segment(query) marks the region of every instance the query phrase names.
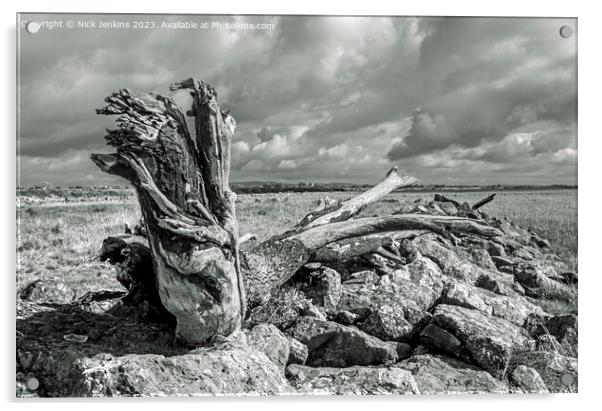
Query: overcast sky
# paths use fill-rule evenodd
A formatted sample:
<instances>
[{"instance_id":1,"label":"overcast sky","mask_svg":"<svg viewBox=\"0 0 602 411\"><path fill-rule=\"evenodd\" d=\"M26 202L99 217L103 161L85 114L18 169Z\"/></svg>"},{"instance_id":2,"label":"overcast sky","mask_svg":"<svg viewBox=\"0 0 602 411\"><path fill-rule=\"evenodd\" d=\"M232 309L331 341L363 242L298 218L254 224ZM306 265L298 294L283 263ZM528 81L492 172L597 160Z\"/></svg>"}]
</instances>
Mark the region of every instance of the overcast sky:
<instances>
[{"instance_id":1,"label":"overcast sky","mask_svg":"<svg viewBox=\"0 0 602 411\"><path fill-rule=\"evenodd\" d=\"M576 184L577 143L576 138L576 35L563 39L558 30L564 24L576 29L575 19L294 17L127 16L25 15L23 20L99 20L172 22L180 21L276 23L273 30L219 29L41 29L36 35L20 31L20 184L47 182L57 185L87 185L126 184L123 180L101 173L88 158L91 152L111 152L102 138L115 119L96 115L94 109L103 105L104 97L120 87L169 94L168 83L193 76L208 82L217 89L222 108L230 109L238 124L232 155L232 180L375 182L394 164L423 183L472 184Z\"/></svg>"}]
</instances>

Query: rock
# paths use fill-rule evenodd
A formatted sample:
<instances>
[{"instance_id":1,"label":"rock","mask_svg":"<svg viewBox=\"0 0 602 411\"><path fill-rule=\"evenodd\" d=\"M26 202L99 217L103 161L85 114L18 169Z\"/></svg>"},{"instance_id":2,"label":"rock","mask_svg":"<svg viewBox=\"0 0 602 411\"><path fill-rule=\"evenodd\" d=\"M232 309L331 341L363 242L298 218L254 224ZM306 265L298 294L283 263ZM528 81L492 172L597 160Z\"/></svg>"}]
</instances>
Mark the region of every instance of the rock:
<instances>
[{"instance_id":1,"label":"rock","mask_svg":"<svg viewBox=\"0 0 602 411\"><path fill-rule=\"evenodd\" d=\"M478 310L488 315L492 315L496 317L502 318L518 326L523 326L528 318L545 318L546 314L540 307L530 302L522 296L515 294L506 296L497 294L487 290L466 284L452 283L446 289L442 297L441 302L446 304L459 306Z\"/></svg>"},{"instance_id":2,"label":"rock","mask_svg":"<svg viewBox=\"0 0 602 411\"><path fill-rule=\"evenodd\" d=\"M69 305L50 308L31 304L26 307L19 307L17 321L17 349L31 353L33 358L27 370L18 365L18 372L30 373L40 381L39 395L54 397L87 396L147 396L219 394L239 394L260 395L289 393L293 391L284 376L283 369L268 358L265 353L250 345L244 332L238 332L229 338L216 341L214 345L190 351L187 347L173 343L173 330L157 325L133 322L123 318L86 312ZM86 343L64 341L63 334L88 334Z\"/></svg>"},{"instance_id":3,"label":"rock","mask_svg":"<svg viewBox=\"0 0 602 411\"><path fill-rule=\"evenodd\" d=\"M552 335L560 339L564 338L567 331L571 330L578 331L578 319L577 315L573 314L564 314L552 317L547 320L545 324L545 329L539 327L535 334L540 334L548 332Z\"/></svg>"},{"instance_id":4,"label":"rock","mask_svg":"<svg viewBox=\"0 0 602 411\"><path fill-rule=\"evenodd\" d=\"M491 257L495 256L504 257L506 256L506 254L504 246L498 243L493 241L489 241L487 250Z\"/></svg>"},{"instance_id":5,"label":"rock","mask_svg":"<svg viewBox=\"0 0 602 411\"><path fill-rule=\"evenodd\" d=\"M577 372L578 366L577 359L552 352L538 351L524 351L522 352L515 352L511 361L511 367L515 367L522 365L532 368L537 371L543 380L549 391L554 393L561 392L577 392L578 382Z\"/></svg>"},{"instance_id":6,"label":"rock","mask_svg":"<svg viewBox=\"0 0 602 411\"><path fill-rule=\"evenodd\" d=\"M475 248L470 251L472 259L477 265L486 269L493 270L497 269L490 255L486 250L479 248Z\"/></svg>"},{"instance_id":7,"label":"rock","mask_svg":"<svg viewBox=\"0 0 602 411\"><path fill-rule=\"evenodd\" d=\"M505 295L524 294L524 289L519 284L515 282L513 276L502 272L487 271L482 273L475 282L474 285L500 295Z\"/></svg>"},{"instance_id":8,"label":"rock","mask_svg":"<svg viewBox=\"0 0 602 411\"><path fill-rule=\"evenodd\" d=\"M413 304L407 302L403 304L382 305L374 309L365 321L358 324L358 328L369 334L377 337L382 340L409 341L413 339L416 334L430 318L430 313L421 310Z\"/></svg>"},{"instance_id":9,"label":"rock","mask_svg":"<svg viewBox=\"0 0 602 411\"><path fill-rule=\"evenodd\" d=\"M302 273L300 280L297 273L294 279L300 286L300 290L304 292L307 297L315 304L324 307L325 312L333 311L336 307L340 299L342 291L341 286L341 278L339 273L332 269L327 267L321 267L308 273Z\"/></svg>"},{"instance_id":10,"label":"rock","mask_svg":"<svg viewBox=\"0 0 602 411\"><path fill-rule=\"evenodd\" d=\"M310 303L305 297L303 293L300 292L295 288L288 286L283 286L274 292L265 303L253 308L250 310L249 317L246 321L249 325L255 325L265 323L274 324L277 328L282 330L287 328L294 324L299 317L301 312L305 311Z\"/></svg>"},{"instance_id":11,"label":"rock","mask_svg":"<svg viewBox=\"0 0 602 411\"><path fill-rule=\"evenodd\" d=\"M428 204L429 209L430 209L432 214L442 215L446 215L445 211L440 207L439 206L437 202L432 202Z\"/></svg>"},{"instance_id":12,"label":"rock","mask_svg":"<svg viewBox=\"0 0 602 411\"><path fill-rule=\"evenodd\" d=\"M492 307L485 302L482 296L482 293L477 290L479 289L466 284L456 283L452 283L444 291L441 302L450 305L455 305L467 308L478 310L487 314L491 315L493 311Z\"/></svg>"},{"instance_id":13,"label":"rock","mask_svg":"<svg viewBox=\"0 0 602 411\"><path fill-rule=\"evenodd\" d=\"M549 290L555 287L562 286L563 279L558 273L554 265L548 263L541 260L533 260L535 261L522 262L515 265L513 272L516 279L519 282L527 289L541 289L544 294L546 289Z\"/></svg>"},{"instance_id":14,"label":"rock","mask_svg":"<svg viewBox=\"0 0 602 411\"><path fill-rule=\"evenodd\" d=\"M395 348L398 358L397 360L400 361L408 358L412 355L413 347L409 344L401 342L387 342L391 344L395 347Z\"/></svg>"},{"instance_id":15,"label":"rock","mask_svg":"<svg viewBox=\"0 0 602 411\"><path fill-rule=\"evenodd\" d=\"M316 318L320 320L326 320L326 316L325 315L318 307L311 303L309 303L300 311L300 315L307 316Z\"/></svg>"},{"instance_id":16,"label":"rock","mask_svg":"<svg viewBox=\"0 0 602 411\"><path fill-rule=\"evenodd\" d=\"M540 248L548 248L548 250L551 246L548 240L542 238L536 235L532 235L531 238L531 242Z\"/></svg>"},{"instance_id":17,"label":"rock","mask_svg":"<svg viewBox=\"0 0 602 411\"><path fill-rule=\"evenodd\" d=\"M362 270L364 271L359 271L351 274L348 279L343 282L344 285L351 284L363 284L370 285L377 284L379 280L380 276L371 270Z\"/></svg>"},{"instance_id":18,"label":"rock","mask_svg":"<svg viewBox=\"0 0 602 411\"><path fill-rule=\"evenodd\" d=\"M511 354L517 350L531 350L535 348L535 341L530 338L524 329L518 327L503 319L489 316L479 311L456 306L442 305L436 306L431 323L455 336L470 354L476 363L492 374L495 378L503 378L506 371ZM438 345L438 341L434 341L434 345L444 350L445 344Z\"/></svg>"},{"instance_id":19,"label":"rock","mask_svg":"<svg viewBox=\"0 0 602 411\"><path fill-rule=\"evenodd\" d=\"M290 349L288 338L272 324L259 324L249 331L247 331L247 338L250 346L266 354L267 357L278 366L284 368L288 361Z\"/></svg>"},{"instance_id":20,"label":"rock","mask_svg":"<svg viewBox=\"0 0 602 411\"><path fill-rule=\"evenodd\" d=\"M346 368L315 368L297 365L290 365L287 369L287 376L292 386L301 393L310 394L362 395L387 394L420 394L416 384L410 372L399 368L389 367L363 367L357 366Z\"/></svg>"},{"instance_id":21,"label":"rock","mask_svg":"<svg viewBox=\"0 0 602 411\"><path fill-rule=\"evenodd\" d=\"M577 331L571 328L566 331L564 335L560 340L561 348L561 352L571 357L578 357L578 336Z\"/></svg>"},{"instance_id":22,"label":"rock","mask_svg":"<svg viewBox=\"0 0 602 411\"><path fill-rule=\"evenodd\" d=\"M420 342L426 346L436 348L460 358L466 358L465 350L461 341L449 332L431 323L426 326L422 331L420 335Z\"/></svg>"},{"instance_id":23,"label":"rock","mask_svg":"<svg viewBox=\"0 0 602 411\"><path fill-rule=\"evenodd\" d=\"M440 297L443 290L443 274L440 268L430 259L423 256L418 254L410 263L392 271L387 279L384 275L380 281L380 285L383 289L391 291L400 296L415 301L422 310L426 310L431 307L436 300Z\"/></svg>"},{"instance_id":24,"label":"rock","mask_svg":"<svg viewBox=\"0 0 602 411\"><path fill-rule=\"evenodd\" d=\"M420 236L413 242L422 255L432 260L441 270L444 275L456 279L460 281L474 283L480 275L484 273L485 269L466 259L460 258L455 251L426 236Z\"/></svg>"},{"instance_id":25,"label":"rock","mask_svg":"<svg viewBox=\"0 0 602 411\"><path fill-rule=\"evenodd\" d=\"M492 393L508 393L508 388L504 383L497 380L488 373L478 368L455 359L439 355L417 355L394 365L411 372L415 380L421 394L439 394L443 393L454 394L481 393L483 392Z\"/></svg>"},{"instance_id":26,"label":"rock","mask_svg":"<svg viewBox=\"0 0 602 411\"><path fill-rule=\"evenodd\" d=\"M308 347L309 353L307 364L313 366L323 366L346 367L357 365L375 365L393 362L397 360L396 348L391 344L384 342L353 327L344 326L331 321L325 321L310 317L301 317L293 327L287 331L290 336L300 341Z\"/></svg>"},{"instance_id":27,"label":"rock","mask_svg":"<svg viewBox=\"0 0 602 411\"><path fill-rule=\"evenodd\" d=\"M544 382L538 372L534 369L523 365L519 365L514 369L510 375L510 379L520 388L525 392L530 393L547 393L549 392Z\"/></svg>"},{"instance_id":28,"label":"rock","mask_svg":"<svg viewBox=\"0 0 602 411\"><path fill-rule=\"evenodd\" d=\"M450 202L438 202L434 203L437 204L442 211L446 214L450 216L456 216L458 212L458 210L454 204Z\"/></svg>"},{"instance_id":29,"label":"rock","mask_svg":"<svg viewBox=\"0 0 602 411\"><path fill-rule=\"evenodd\" d=\"M524 260L532 260L534 256L531 252L524 248L518 248L514 250L513 250L512 254L516 257L520 258Z\"/></svg>"},{"instance_id":30,"label":"rock","mask_svg":"<svg viewBox=\"0 0 602 411\"><path fill-rule=\"evenodd\" d=\"M350 325L354 324L357 320L358 319L358 315L346 310L340 310L342 311L338 311L334 314L332 319L337 322L344 325Z\"/></svg>"},{"instance_id":31,"label":"rock","mask_svg":"<svg viewBox=\"0 0 602 411\"><path fill-rule=\"evenodd\" d=\"M560 352L562 350L562 346L554 336L547 334L543 334L538 336L536 340L536 349L539 351Z\"/></svg>"},{"instance_id":32,"label":"rock","mask_svg":"<svg viewBox=\"0 0 602 411\"><path fill-rule=\"evenodd\" d=\"M287 337L289 342L289 355L288 359L287 364L303 364L307 361L308 355L308 350L307 346L296 339L291 337Z\"/></svg>"},{"instance_id":33,"label":"rock","mask_svg":"<svg viewBox=\"0 0 602 411\"><path fill-rule=\"evenodd\" d=\"M388 340L408 341L413 338L416 333L431 316L426 310L435 300L435 291L425 285L416 284L409 279L399 278L394 282L390 280L388 276L383 276L379 285L372 286L362 285L343 285L343 294L339 303L338 309L342 311L349 311L358 317L355 323L360 329L381 339ZM416 302L414 298L421 302Z\"/></svg>"}]
</instances>

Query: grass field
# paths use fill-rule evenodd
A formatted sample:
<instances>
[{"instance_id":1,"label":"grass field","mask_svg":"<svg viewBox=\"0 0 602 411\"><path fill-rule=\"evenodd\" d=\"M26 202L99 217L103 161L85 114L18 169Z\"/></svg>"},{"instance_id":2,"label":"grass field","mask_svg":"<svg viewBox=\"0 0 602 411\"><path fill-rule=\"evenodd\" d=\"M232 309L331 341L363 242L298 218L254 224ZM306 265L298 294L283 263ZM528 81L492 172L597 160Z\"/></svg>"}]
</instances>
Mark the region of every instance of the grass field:
<instances>
[{"instance_id":1,"label":"grass field","mask_svg":"<svg viewBox=\"0 0 602 411\"><path fill-rule=\"evenodd\" d=\"M103 239L108 235L123 233L125 223L135 224L139 217L138 204L131 199L124 202L106 202L23 205L17 207L18 228L17 249L17 288L38 279L46 280L49 286L44 289L44 296L48 301L65 302L82 295L89 290L120 289L109 264L98 261L97 256ZM534 226L541 236L549 239L554 249L573 270L577 272L577 190L558 190L557 191L509 192L499 193L494 201L483 208L489 215L508 218L525 227ZM242 195L238 197L238 213L241 234L251 232L257 235L259 241L290 228L300 220L307 212L315 207L320 197L328 196L343 199L348 198L351 193L287 193L280 194ZM362 214L366 216L387 214L399 209L399 201L413 201L418 198L432 199L434 193L393 193L382 201L367 208ZM489 194L481 192L460 193L456 192L444 194L457 200L471 203Z\"/></svg>"}]
</instances>

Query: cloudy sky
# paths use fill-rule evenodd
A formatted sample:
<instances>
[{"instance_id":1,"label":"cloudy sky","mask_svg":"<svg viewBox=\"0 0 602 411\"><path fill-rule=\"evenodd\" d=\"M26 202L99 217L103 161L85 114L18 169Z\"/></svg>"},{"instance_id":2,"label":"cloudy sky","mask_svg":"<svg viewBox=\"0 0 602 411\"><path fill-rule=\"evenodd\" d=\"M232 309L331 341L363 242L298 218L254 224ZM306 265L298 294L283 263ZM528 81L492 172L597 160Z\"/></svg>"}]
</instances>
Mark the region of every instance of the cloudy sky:
<instances>
[{"instance_id":1,"label":"cloudy sky","mask_svg":"<svg viewBox=\"0 0 602 411\"><path fill-rule=\"evenodd\" d=\"M558 30L564 24L576 29L575 19L322 17L130 16L24 15L22 20L95 21L154 21L157 29L76 29L42 27L35 35L20 31L20 125L18 151L22 186L44 181L57 185L96 185L125 183L96 169L88 157L93 152L111 152L103 143L104 129L111 126L114 119L95 115L94 109L103 105L103 97L120 88L168 93L167 84L192 76L207 81L218 90L222 107L231 110L239 125L232 152L232 181L336 181L369 183L379 180L392 164L425 183L462 184L576 184L577 138L576 35L563 39ZM193 30L160 28L161 23L185 22L272 23L275 28L262 30L215 28Z\"/></svg>"}]
</instances>

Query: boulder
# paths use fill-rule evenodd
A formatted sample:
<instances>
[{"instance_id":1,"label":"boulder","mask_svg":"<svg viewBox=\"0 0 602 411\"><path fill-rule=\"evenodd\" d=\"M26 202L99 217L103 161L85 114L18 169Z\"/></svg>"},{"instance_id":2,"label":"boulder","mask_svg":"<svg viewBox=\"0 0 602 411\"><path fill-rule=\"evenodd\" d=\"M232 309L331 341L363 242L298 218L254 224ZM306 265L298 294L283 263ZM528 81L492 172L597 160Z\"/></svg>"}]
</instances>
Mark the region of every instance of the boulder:
<instances>
[{"instance_id":1,"label":"boulder","mask_svg":"<svg viewBox=\"0 0 602 411\"><path fill-rule=\"evenodd\" d=\"M291 337L288 337L289 347L289 355L288 359L287 364L304 364L307 360L309 354L307 346L299 341Z\"/></svg>"},{"instance_id":2,"label":"boulder","mask_svg":"<svg viewBox=\"0 0 602 411\"><path fill-rule=\"evenodd\" d=\"M506 372L510 358L513 352L519 350L531 350L535 348L535 341L531 339L525 330L512 324L505 320L487 315L479 311L456 306L441 304L436 307L430 323L446 331L456 337L470 354L474 361L497 378L503 378ZM445 350L446 344L438 345L439 341L431 341L431 344ZM453 356L458 354L452 352Z\"/></svg>"},{"instance_id":3,"label":"boulder","mask_svg":"<svg viewBox=\"0 0 602 411\"><path fill-rule=\"evenodd\" d=\"M482 272L474 283L475 286L482 288L501 295L512 295L517 294L524 295L524 290L521 285L515 282L513 276L507 273L490 270Z\"/></svg>"},{"instance_id":4,"label":"boulder","mask_svg":"<svg viewBox=\"0 0 602 411\"><path fill-rule=\"evenodd\" d=\"M375 307L365 321L357 324L357 327L369 334L377 337L383 340L404 341L411 341L420 330L425 323L430 319L430 314L416 306L411 300L407 300L399 304L388 304Z\"/></svg>"},{"instance_id":5,"label":"boulder","mask_svg":"<svg viewBox=\"0 0 602 411\"><path fill-rule=\"evenodd\" d=\"M546 317L545 312L538 306L530 302L522 296L516 294L508 295L500 295L482 288L472 286L468 284L452 283L444 291L441 302L445 304L454 305L478 310L488 315L492 315L496 317L502 318L518 326L523 326L528 318L538 317L542 318Z\"/></svg>"},{"instance_id":6,"label":"boulder","mask_svg":"<svg viewBox=\"0 0 602 411\"><path fill-rule=\"evenodd\" d=\"M259 324L250 330L246 330L245 329L249 345L262 352L273 362L280 367L284 368L288 361L290 350L289 345L289 341L285 335L281 332L272 324Z\"/></svg>"},{"instance_id":7,"label":"boulder","mask_svg":"<svg viewBox=\"0 0 602 411\"><path fill-rule=\"evenodd\" d=\"M529 393L547 393L549 392L543 380L537 371L534 369L520 364L519 366L515 367L510 376L511 381L519 387L523 391Z\"/></svg>"},{"instance_id":8,"label":"boulder","mask_svg":"<svg viewBox=\"0 0 602 411\"><path fill-rule=\"evenodd\" d=\"M413 284L410 280L398 278L395 283L390 280L388 275L383 277L378 285L343 285L343 293L337 310L349 312L355 315L357 319L354 323L358 328L383 340L407 341L413 338L431 316L426 310L435 300L434 290L425 286Z\"/></svg>"},{"instance_id":9,"label":"boulder","mask_svg":"<svg viewBox=\"0 0 602 411\"><path fill-rule=\"evenodd\" d=\"M489 253L485 249L477 248L473 248L470 252L473 261L479 266L486 269L492 270L496 270L496 267Z\"/></svg>"},{"instance_id":10,"label":"boulder","mask_svg":"<svg viewBox=\"0 0 602 411\"><path fill-rule=\"evenodd\" d=\"M448 285L443 293L441 302L445 304L454 305L478 310L486 314L491 315L493 311L492 307L486 303L482 292L476 287L471 286L467 284L457 283L454 282Z\"/></svg>"},{"instance_id":11,"label":"boulder","mask_svg":"<svg viewBox=\"0 0 602 411\"><path fill-rule=\"evenodd\" d=\"M492 273L494 270L489 270L478 265L469 259L461 258L455 250L451 247L445 246L439 242L432 239L427 236L420 236L413 242L422 255L433 261L441 270L444 275L461 282L473 283L481 276L486 273Z\"/></svg>"},{"instance_id":12,"label":"boulder","mask_svg":"<svg viewBox=\"0 0 602 411\"><path fill-rule=\"evenodd\" d=\"M238 332L226 339L215 340L214 345L193 350L173 342L173 330L163 326L144 323L138 323L118 317L87 312L69 305L48 307L31 304L19 304L17 320L17 349L20 354L17 360L17 372L34 375L41 383L37 395L54 397L113 396L164 396L168 395L189 396L213 394L234 394L263 395L289 393L293 391L284 376L283 367L268 358L266 353L249 343L246 333ZM257 337L262 334L269 341L272 327L249 332ZM63 337L74 335L86 338L68 339Z\"/></svg>"},{"instance_id":13,"label":"boulder","mask_svg":"<svg viewBox=\"0 0 602 411\"><path fill-rule=\"evenodd\" d=\"M274 325L279 329L283 330L294 324L302 312L306 311L311 303L306 299L304 294L298 291L296 288L285 285L277 290L271 295L270 295L265 303L252 308L246 321L250 325L269 323Z\"/></svg>"},{"instance_id":14,"label":"boulder","mask_svg":"<svg viewBox=\"0 0 602 411\"><path fill-rule=\"evenodd\" d=\"M508 387L502 382L497 380L485 371L476 367L451 358L439 355L417 355L394 365L397 367L402 368L411 372L415 380L421 394L439 394L443 393L454 394L481 393L483 392L492 393L508 393Z\"/></svg>"},{"instance_id":15,"label":"boulder","mask_svg":"<svg viewBox=\"0 0 602 411\"><path fill-rule=\"evenodd\" d=\"M343 325L330 321L321 320L311 317L301 317L297 323L286 332L291 336L307 346L309 353L307 364L312 366L347 367L355 365L376 365L394 362L398 359L395 345L385 342L353 327Z\"/></svg>"},{"instance_id":16,"label":"boulder","mask_svg":"<svg viewBox=\"0 0 602 411\"><path fill-rule=\"evenodd\" d=\"M511 361L511 367L515 367L522 365L529 367L537 371L543 380L549 391L554 393L563 392L577 392L578 384L578 378L577 374L578 368L578 362L576 358L565 356L555 352L537 351L525 351L521 352L515 352Z\"/></svg>"},{"instance_id":17,"label":"boulder","mask_svg":"<svg viewBox=\"0 0 602 411\"><path fill-rule=\"evenodd\" d=\"M459 339L449 332L429 322L422 331L420 335L420 342L426 347L432 347L460 358L464 358L470 361L470 355L469 355Z\"/></svg>"},{"instance_id":18,"label":"boulder","mask_svg":"<svg viewBox=\"0 0 602 411\"><path fill-rule=\"evenodd\" d=\"M318 269L313 270L308 273L302 273L296 275L293 279L300 286L300 290L304 292L307 297L315 304L323 307L326 312L334 311L341 297L342 290L341 287L341 278L339 272L327 267L323 266Z\"/></svg>"},{"instance_id":19,"label":"boulder","mask_svg":"<svg viewBox=\"0 0 602 411\"><path fill-rule=\"evenodd\" d=\"M287 369L287 376L291 384L298 392L308 394L364 395L387 394L420 394L411 372L399 368L391 367L363 367L357 366L345 368L315 368L297 365L289 365Z\"/></svg>"},{"instance_id":20,"label":"boulder","mask_svg":"<svg viewBox=\"0 0 602 411\"><path fill-rule=\"evenodd\" d=\"M379 284L383 289L391 291L402 297L415 301L420 308L425 310L431 307L440 296L443 289L443 281L444 277L440 268L430 259L425 257L418 253L414 259L409 263L391 271L390 275L381 277Z\"/></svg>"}]
</instances>

